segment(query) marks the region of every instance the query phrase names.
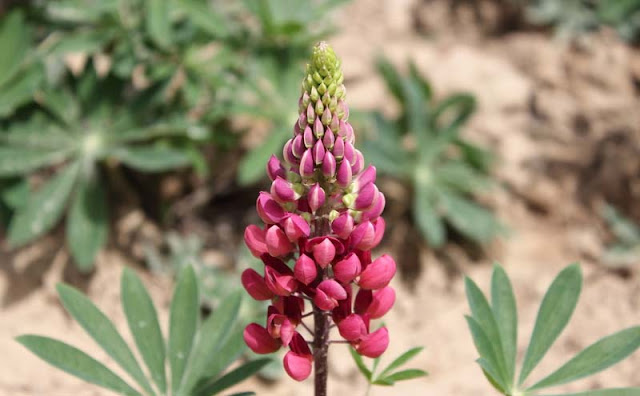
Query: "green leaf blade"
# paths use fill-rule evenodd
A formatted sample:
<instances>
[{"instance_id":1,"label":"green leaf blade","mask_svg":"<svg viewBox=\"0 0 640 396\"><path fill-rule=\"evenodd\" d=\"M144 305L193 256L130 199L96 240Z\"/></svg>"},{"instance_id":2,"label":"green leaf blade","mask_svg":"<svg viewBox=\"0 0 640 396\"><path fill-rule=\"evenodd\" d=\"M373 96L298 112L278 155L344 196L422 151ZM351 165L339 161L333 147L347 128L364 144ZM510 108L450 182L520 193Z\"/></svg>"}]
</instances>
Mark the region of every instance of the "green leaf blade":
<instances>
[{"instance_id":1,"label":"green leaf blade","mask_svg":"<svg viewBox=\"0 0 640 396\"><path fill-rule=\"evenodd\" d=\"M478 362L485 372L489 373L493 379L501 389L508 389L498 369L498 361L491 341L478 322L473 317L465 316L476 348L481 357Z\"/></svg>"},{"instance_id":2,"label":"green leaf blade","mask_svg":"<svg viewBox=\"0 0 640 396\"><path fill-rule=\"evenodd\" d=\"M31 335L22 335L17 338L17 341L46 362L72 375L90 383L109 389L124 395L139 396L142 395L123 380L102 364L83 352L67 344L57 340L46 337Z\"/></svg>"},{"instance_id":3,"label":"green leaf blade","mask_svg":"<svg viewBox=\"0 0 640 396\"><path fill-rule=\"evenodd\" d=\"M387 381L394 383L399 381L403 381L423 377L428 375L428 372L418 369L409 369L396 372L381 379Z\"/></svg>"},{"instance_id":4,"label":"green leaf blade","mask_svg":"<svg viewBox=\"0 0 640 396\"><path fill-rule=\"evenodd\" d=\"M518 324L516 300L511 283L506 273L502 267L497 264L494 266L491 283L491 292L492 310L496 319L502 342L505 361L507 365L507 373L512 383L514 380L517 349L517 328Z\"/></svg>"},{"instance_id":5,"label":"green leaf blade","mask_svg":"<svg viewBox=\"0 0 640 396\"><path fill-rule=\"evenodd\" d=\"M403 365L407 362L414 357L424 349L423 347L415 347L410 349L402 354L386 367L381 373L378 377L383 377L387 374Z\"/></svg>"},{"instance_id":6,"label":"green leaf blade","mask_svg":"<svg viewBox=\"0 0 640 396\"><path fill-rule=\"evenodd\" d=\"M640 388L610 388L612 389L593 390L575 393L567 394L544 395L547 396L640 396Z\"/></svg>"},{"instance_id":7,"label":"green leaf blade","mask_svg":"<svg viewBox=\"0 0 640 396\"><path fill-rule=\"evenodd\" d=\"M149 384L145 376L131 351L111 321L85 296L79 291L69 286L62 284L58 284L57 289L60 299L64 307L71 315L100 346L111 357L142 387L149 393L153 393Z\"/></svg>"},{"instance_id":8,"label":"green leaf blade","mask_svg":"<svg viewBox=\"0 0 640 396\"><path fill-rule=\"evenodd\" d=\"M564 384L599 372L617 363L630 355L640 347L640 326L623 330L603 338L586 348L557 370L528 389L533 390L556 385Z\"/></svg>"},{"instance_id":9,"label":"green leaf blade","mask_svg":"<svg viewBox=\"0 0 640 396\"><path fill-rule=\"evenodd\" d=\"M164 394L167 388L165 369L165 345L158 319L156 310L148 293L138 276L131 270L127 268L123 272L121 279L121 298L123 307L127 320L129 328L133 336L139 351L151 375L159 390Z\"/></svg>"},{"instance_id":10,"label":"green leaf blade","mask_svg":"<svg viewBox=\"0 0 640 396\"><path fill-rule=\"evenodd\" d=\"M190 162L188 155L181 151L173 148L152 146L146 147L134 147L120 148L112 152L113 156L124 163L124 164L142 172L161 172L185 166Z\"/></svg>"},{"instance_id":11,"label":"green leaf blade","mask_svg":"<svg viewBox=\"0 0 640 396\"><path fill-rule=\"evenodd\" d=\"M205 386L193 396L208 396L215 395L224 390L243 381L256 373L272 360L268 358L263 358L248 362L223 376L214 382Z\"/></svg>"},{"instance_id":12,"label":"green leaf blade","mask_svg":"<svg viewBox=\"0 0 640 396\"><path fill-rule=\"evenodd\" d=\"M361 355L357 353L357 351L353 348L349 348L349 350L353 359L356 364L356 365L360 372L364 375L368 382L370 382L372 377L372 371L367 368Z\"/></svg>"},{"instance_id":13,"label":"green leaf blade","mask_svg":"<svg viewBox=\"0 0 640 396\"><path fill-rule=\"evenodd\" d=\"M568 323L575 309L580 294L582 283L582 277L580 268L576 263L564 269L554 280L546 293L540 306L529 345L527 349L519 379L520 386L540 361Z\"/></svg>"},{"instance_id":14,"label":"green leaf blade","mask_svg":"<svg viewBox=\"0 0 640 396\"><path fill-rule=\"evenodd\" d=\"M168 47L171 43L171 27L169 15L169 0L148 0L146 3L146 25L147 31L152 39L159 47L164 48Z\"/></svg>"}]
</instances>

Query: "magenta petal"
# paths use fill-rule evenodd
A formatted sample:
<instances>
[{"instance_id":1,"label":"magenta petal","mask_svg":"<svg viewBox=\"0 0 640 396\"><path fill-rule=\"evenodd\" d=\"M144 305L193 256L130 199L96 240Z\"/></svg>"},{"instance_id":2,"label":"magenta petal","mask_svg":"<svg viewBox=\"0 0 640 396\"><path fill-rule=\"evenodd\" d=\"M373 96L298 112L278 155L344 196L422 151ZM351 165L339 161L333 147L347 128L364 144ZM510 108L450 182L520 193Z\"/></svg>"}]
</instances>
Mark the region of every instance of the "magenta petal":
<instances>
[{"instance_id":1,"label":"magenta petal","mask_svg":"<svg viewBox=\"0 0 640 396\"><path fill-rule=\"evenodd\" d=\"M362 338L361 342L356 346L357 352L365 356L372 358L376 358L383 354L387 348L389 343L389 338L388 331L384 326L374 332Z\"/></svg>"},{"instance_id":2,"label":"magenta petal","mask_svg":"<svg viewBox=\"0 0 640 396\"><path fill-rule=\"evenodd\" d=\"M353 253L351 253L344 258L333 266L334 274L335 278L339 281L344 284L351 282L354 278L358 276L362 270L362 267L359 259L357 255Z\"/></svg>"},{"instance_id":3,"label":"magenta petal","mask_svg":"<svg viewBox=\"0 0 640 396\"><path fill-rule=\"evenodd\" d=\"M306 285L308 285L316 279L317 275L317 268L315 262L311 258L304 254L301 254L296 263L294 267L294 275L296 279Z\"/></svg>"},{"instance_id":4,"label":"magenta petal","mask_svg":"<svg viewBox=\"0 0 640 396\"><path fill-rule=\"evenodd\" d=\"M348 238L352 231L354 227L354 220L352 216L346 211L341 214L334 220L333 220L331 224L333 232L339 237L343 239Z\"/></svg>"},{"instance_id":5,"label":"magenta petal","mask_svg":"<svg viewBox=\"0 0 640 396\"><path fill-rule=\"evenodd\" d=\"M327 178L331 178L335 176L337 164L334 156L330 151L326 151L322 165L322 171L323 175Z\"/></svg>"},{"instance_id":6,"label":"magenta petal","mask_svg":"<svg viewBox=\"0 0 640 396\"><path fill-rule=\"evenodd\" d=\"M321 165L323 162L325 154L325 149L323 144L321 140L318 140L315 144L313 148L313 158L316 165Z\"/></svg>"},{"instance_id":7,"label":"magenta petal","mask_svg":"<svg viewBox=\"0 0 640 396\"><path fill-rule=\"evenodd\" d=\"M255 323L251 323L244 329L243 336L245 342L250 349L256 353L261 354L268 354L277 351L280 347L280 342L276 339L272 338L268 331L263 327Z\"/></svg>"},{"instance_id":8,"label":"magenta petal","mask_svg":"<svg viewBox=\"0 0 640 396\"><path fill-rule=\"evenodd\" d=\"M396 264L392 257L385 254L374 261L364 269L360 276L358 283L361 288L373 290L378 290L388 285L388 284L395 274L396 270Z\"/></svg>"},{"instance_id":9,"label":"magenta petal","mask_svg":"<svg viewBox=\"0 0 640 396\"><path fill-rule=\"evenodd\" d=\"M300 169L299 167L300 175L304 178L308 178L313 176L314 172L315 166L313 158L312 149L307 149L303 155L300 161Z\"/></svg>"},{"instance_id":10,"label":"magenta petal","mask_svg":"<svg viewBox=\"0 0 640 396\"><path fill-rule=\"evenodd\" d=\"M306 148L303 141L303 136L301 135L297 135L293 140L291 148L293 155L297 158L301 158L301 157L304 152Z\"/></svg>"},{"instance_id":11,"label":"magenta petal","mask_svg":"<svg viewBox=\"0 0 640 396\"><path fill-rule=\"evenodd\" d=\"M324 127L320 119L316 117L315 123L314 121L313 129L315 137L319 139L323 138L325 132L324 131Z\"/></svg>"},{"instance_id":12,"label":"magenta petal","mask_svg":"<svg viewBox=\"0 0 640 396\"><path fill-rule=\"evenodd\" d=\"M251 269L246 269L241 276L241 282L243 286L251 297L259 301L263 301L271 299L274 295L267 286L263 277L256 272L255 270Z\"/></svg>"},{"instance_id":13,"label":"magenta petal","mask_svg":"<svg viewBox=\"0 0 640 396\"><path fill-rule=\"evenodd\" d=\"M324 189L320 187L319 183L315 183L309 190L308 199L308 204L314 213L316 211L325 204L326 195Z\"/></svg>"},{"instance_id":14,"label":"magenta petal","mask_svg":"<svg viewBox=\"0 0 640 396\"><path fill-rule=\"evenodd\" d=\"M370 165L358 176L357 181L357 186L356 186L359 190L359 187L364 186L370 183L375 183L376 179L376 167L372 165Z\"/></svg>"},{"instance_id":15,"label":"magenta petal","mask_svg":"<svg viewBox=\"0 0 640 396\"><path fill-rule=\"evenodd\" d=\"M288 346L290 343L292 339L295 332L295 328L294 326L289 319L285 319L282 324L280 330L280 338L284 346Z\"/></svg>"},{"instance_id":16,"label":"magenta petal","mask_svg":"<svg viewBox=\"0 0 640 396\"><path fill-rule=\"evenodd\" d=\"M338 137L335 141L333 147L332 152L338 162L340 159L341 161L344 156L344 149L345 145L344 140L342 137Z\"/></svg>"},{"instance_id":17,"label":"magenta petal","mask_svg":"<svg viewBox=\"0 0 640 396\"><path fill-rule=\"evenodd\" d=\"M341 321L338 325L338 329L340 334L345 340L350 341L356 341L367 335L367 328L364 321L360 315L355 314L351 314Z\"/></svg>"},{"instance_id":18,"label":"magenta petal","mask_svg":"<svg viewBox=\"0 0 640 396\"><path fill-rule=\"evenodd\" d=\"M322 242L315 244L312 249L314 258L318 265L324 268L334 259L336 254L336 250L334 245L329 239L325 238Z\"/></svg>"},{"instance_id":19,"label":"magenta petal","mask_svg":"<svg viewBox=\"0 0 640 396\"><path fill-rule=\"evenodd\" d=\"M387 286L373 293L371 302L367 308L366 313L370 315L371 319L376 319L380 318L386 314L393 306L396 299L396 295L395 290L391 287Z\"/></svg>"},{"instance_id":20,"label":"magenta petal","mask_svg":"<svg viewBox=\"0 0 640 396\"><path fill-rule=\"evenodd\" d=\"M378 197L379 191L374 183L368 183L361 188L358 193L353 207L357 210L366 210L370 208L374 205L375 201Z\"/></svg>"},{"instance_id":21,"label":"magenta petal","mask_svg":"<svg viewBox=\"0 0 640 396\"><path fill-rule=\"evenodd\" d=\"M371 249L375 240L375 229L372 223L367 221L361 223L355 227L351 234L351 245L356 248L361 250L366 251Z\"/></svg>"},{"instance_id":22,"label":"magenta petal","mask_svg":"<svg viewBox=\"0 0 640 396\"><path fill-rule=\"evenodd\" d=\"M312 148L314 145L316 140L310 127L311 126L306 126L303 134L303 138L304 146L307 148Z\"/></svg>"},{"instance_id":23,"label":"magenta petal","mask_svg":"<svg viewBox=\"0 0 640 396\"><path fill-rule=\"evenodd\" d=\"M334 299L327 295L324 291L320 290L316 290L316 294L314 295L313 302L319 309L323 310L328 311L332 310L338 306L338 302Z\"/></svg>"},{"instance_id":24,"label":"magenta petal","mask_svg":"<svg viewBox=\"0 0 640 396\"><path fill-rule=\"evenodd\" d=\"M277 257L286 255L292 251L294 247L283 230L277 225L273 225L267 229L265 239L266 243L268 252L271 256Z\"/></svg>"},{"instance_id":25,"label":"magenta petal","mask_svg":"<svg viewBox=\"0 0 640 396\"><path fill-rule=\"evenodd\" d=\"M312 357L310 356L299 355L289 350L285 355L283 359L283 365L285 370L289 376L293 379L297 381L302 381L309 377L311 373L312 369Z\"/></svg>"},{"instance_id":26,"label":"magenta petal","mask_svg":"<svg viewBox=\"0 0 640 396\"><path fill-rule=\"evenodd\" d=\"M339 186L344 188L348 187L351 183L352 179L352 169L348 161L344 160L340 164L338 168L336 176L336 180Z\"/></svg>"},{"instance_id":27,"label":"magenta petal","mask_svg":"<svg viewBox=\"0 0 640 396\"><path fill-rule=\"evenodd\" d=\"M272 181L279 177L285 177L285 170L278 158L274 155L272 155L269 160L267 164L267 173L269 177Z\"/></svg>"},{"instance_id":28,"label":"magenta petal","mask_svg":"<svg viewBox=\"0 0 640 396\"><path fill-rule=\"evenodd\" d=\"M334 280L328 279L323 281L317 286L317 290L320 290L326 294L330 297L336 300L343 300L347 298L347 293L344 287Z\"/></svg>"},{"instance_id":29,"label":"magenta petal","mask_svg":"<svg viewBox=\"0 0 640 396\"><path fill-rule=\"evenodd\" d=\"M355 298L354 305L354 309L353 309L356 314L363 315L367 312L373 300L373 292L370 290L360 289L357 294Z\"/></svg>"},{"instance_id":30,"label":"magenta petal","mask_svg":"<svg viewBox=\"0 0 640 396\"><path fill-rule=\"evenodd\" d=\"M373 223L375 231L375 235L371 249L378 245L381 241L384 235L386 224L385 220L383 218L379 217Z\"/></svg>"},{"instance_id":31,"label":"magenta petal","mask_svg":"<svg viewBox=\"0 0 640 396\"><path fill-rule=\"evenodd\" d=\"M355 153L355 158L353 163L352 164L352 173L353 175L357 175L361 173L364 167L364 157L362 153L358 150L356 148Z\"/></svg>"},{"instance_id":32,"label":"magenta petal","mask_svg":"<svg viewBox=\"0 0 640 396\"><path fill-rule=\"evenodd\" d=\"M295 192L293 188L292 183L278 176L272 183L270 192L272 197L276 200L280 202L292 202L300 198L300 195Z\"/></svg>"},{"instance_id":33,"label":"magenta petal","mask_svg":"<svg viewBox=\"0 0 640 396\"><path fill-rule=\"evenodd\" d=\"M330 128L328 128L323 138L323 144L326 149L327 150L331 150L333 147L335 143L335 137L333 133Z\"/></svg>"},{"instance_id":34,"label":"magenta petal","mask_svg":"<svg viewBox=\"0 0 640 396\"><path fill-rule=\"evenodd\" d=\"M308 237L310 233L310 227L308 222L303 218L299 215L295 214L289 214L282 223L283 228L285 233L290 241L294 242L303 237Z\"/></svg>"},{"instance_id":35,"label":"magenta petal","mask_svg":"<svg viewBox=\"0 0 640 396\"><path fill-rule=\"evenodd\" d=\"M245 243L251 252L253 256L259 258L263 254L267 252L267 248L265 240L265 231L259 227L255 225L250 225L245 228L244 239Z\"/></svg>"},{"instance_id":36,"label":"magenta petal","mask_svg":"<svg viewBox=\"0 0 640 396\"><path fill-rule=\"evenodd\" d=\"M257 211L262 220L267 224L274 224L279 222L285 217L285 213L282 207L273 199L269 193L264 192L260 192L256 205Z\"/></svg>"},{"instance_id":37,"label":"magenta petal","mask_svg":"<svg viewBox=\"0 0 640 396\"><path fill-rule=\"evenodd\" d=\"M265 283L271 292L279 296L288 296L297 289L297 285L296 280L293 276L289 275L282 275L272 268L266 265L265 270Z\"/></svg>"}]
</instances>

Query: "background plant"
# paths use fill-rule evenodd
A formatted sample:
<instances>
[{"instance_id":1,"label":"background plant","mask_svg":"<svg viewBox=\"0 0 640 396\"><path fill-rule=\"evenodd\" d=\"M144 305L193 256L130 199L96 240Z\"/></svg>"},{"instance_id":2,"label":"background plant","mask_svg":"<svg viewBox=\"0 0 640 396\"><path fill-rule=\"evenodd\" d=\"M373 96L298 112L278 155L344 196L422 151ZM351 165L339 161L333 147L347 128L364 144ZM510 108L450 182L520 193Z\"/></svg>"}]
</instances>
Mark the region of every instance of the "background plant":
<instances>
[{"instance_id":1,"label":"background plant","mask_svg":"<svg viewBox=\"0 0 640 396\"><path fill-rule=\"evenodd\" d=\"M615 240L607 248L604 253L602 258L604 263L615 268L626 267L636 264L640 261L640 227L631 220L623 216L613 207L609 205L605 205L602 211L603 218L607 223L612 234Z\"/></svg>"},{"instance_id":2,"label":"background plant","mask_svg":"<svg viewBox=\"0 0 640 396\"><path fill-rule=\"evenodd\" d=\"M472 315L466 317L473 340L480 357L477 361L489 381L497 391L505 395L538 395L542 389L564 384L595 374L617 363L630 355L640 347L640 326L632 327L602 338L579 353L555 371L531 385L525 386L526 380L551 347L568 323L576 307L582 285L582 277L580 268L576 263L562 270L551 284L542 301L518 377L516 377L516 361L518 325L516 301L510 281L503 268L498 265L494 266L491 284L491 304L474 282L470 278L465 279L466 293ZM574 395L627 396L640 395L640 388L617 388L571 394Z\"/></svg>"},{"instance_id":3,"label":"background plant","mask_svg":"<svg viewBox=\"0 0 640 396\"><path fill-rule=\"evenodd\" d=\"M240 294L236 293L225 300L223 304L201 323L197 277L191 266L185 266L180 274L171 303L168 341L163 338L152 301L139 278L131 270L125 269L121 279L122 304L131 333L148 371L146 376L129 348L110 320L87 298L71 287L61 284L57 288L61 301L67 310L96 342L137 384L137 390L101 363L83 352L63 342L43 336L25 335L18 337L18 341L41 358L56 367L81 379L124 395L212 395L217 394L251 376L267 363L270 359L261 359L246 363L227 373L223 372L235 362L245 349L237 320L241 302ZM167 359L170 369L170 376L166 374ZM250 395L246 392L235 395Z\"/></svg>"},{"instance_id":4,"label":"background plant","mask_svg":"<svg viewBox=\"0 0 640 396\"><path fill-rule=\"evenodd\" d=\"M502 227L491 212L474 201L473 195L492 186L489 172L492 156L488 151L463 138L460 134L461 129L476 108L475 99L470 94L455 94L440 100L435 100L430 83L420 74L414 63L409 63L409 72L404 76L384 58L380 58L377 67L390 92L400 105L400 115L390 119L378 111L370 115L370 125L373 132L362 143L363 151L382 173L397 179L406 185L411 195L409 199L411 215L415 225L430 245L436 248L442 246L450 236L448 228L477 243L487 243L501 233Z\"/></svg>"},{"instance_id":5,"label":"background plant","mask_svg":"<svg viewBox=\"0 0 640 396\"><path fill-rule=\"evenodd\" d=\"M379 372L377 372L380 363L381 357L374 358L371 367L367 367L362 356L357 353L353 348L350 349L351 355L356 365L367 381L368 385L366 395L369 395L372 386L393 386L397 382L423 377L428 375L426 371L419 369L399 369L404 365L422 351L424 347L416 347L408 350L396 358L386 367Z\"/></svg>"}]
</instances>

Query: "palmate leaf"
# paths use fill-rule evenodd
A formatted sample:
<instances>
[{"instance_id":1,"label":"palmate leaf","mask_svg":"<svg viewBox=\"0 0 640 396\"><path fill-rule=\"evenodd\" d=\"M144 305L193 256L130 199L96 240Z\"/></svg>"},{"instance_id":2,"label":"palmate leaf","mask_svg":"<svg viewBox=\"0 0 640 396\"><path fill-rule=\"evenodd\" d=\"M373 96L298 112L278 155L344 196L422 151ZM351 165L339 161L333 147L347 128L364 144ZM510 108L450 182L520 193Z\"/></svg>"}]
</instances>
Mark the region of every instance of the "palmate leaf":
<instances>
[{"instance_id":1,"label":"palmate leaf","mask_svg":"<svg viewBox=\"0 0 640 396\"><path fill-rule=\"evenodd\" d=\"M13 114L16 109L32 100L35 93L44 79L44 73L40 64L31 64L29 68L24 68L19 71L11 78L5 82L0 89L0 117L5 117Z\"/></svg>"},{"instance_id":2,"label":"palmate leaf","mask_svg":"<svg viewBox=\"0 0 640 396\"><path fill-rule=\"evenodd\" d=\"M48 165L61 162L68 158L70 154L70 150L66 149L54 150L50 150L14 147L0 147L0 177L6 177L23 175L42 167Z\"/></svg>"},{"instance_id":3,"label":"palmate leaf","mask_svg":"<svg viewBox=\"0 0 640 396\"><path fill-rule=\"evenodd\" d=\"M8 236L9 243L14 246L19 246L31 241L44 233L53 227L62 215L67 199L70 194L74 184L81 164L77 162L69 165L51 180L50 180L36 192L31 195L27 203L23 206L19 207L9 227Z\"/></svg>"},{"instance_id":4,"label":"palmate leaf","mask_svg":"<svg viewBox=\"0 0 640 396\"><path fill-rule=\"evenodd\" d=\"M121 281L121 296L122 304L127 320L129 328L134 337L135 342L154 382L162 393L166 393L167 386L165 370L165 345L154 305L146 289L136 274L129 269L125 269L122 274Z\"/></svg>"},{"instance_id":5,"label":"palmate leaf","mask_svg":"<svg viewBox=\"0 0 640 396\"><path fill-rule=\"evenodd\" d=\"M191 266L185 266L180 273L171 303L169 325L169 336L168 349L171 374L172 393L176 394L181 384L186 366L191 354L199 318L199 303L197 282L194 270Z\"/></svg>"},{"instance_id":6,"label":"palmate leaf","mask_svg":"<svg viewBox=\"0 0 640 396\"><path fill-rule=\"evenodd\" d=\"M29 48L29 37L27 27L24 20L24 15L20 9L14 9L13 11L6 13L0 21L0 46L3 55L0 58L0 87L17 72L22 64L22 62L26 55Z\"/></svg>"},{"instance_id":7,"label":"palmate leaf","mask_svg":"<svg viewBox=\"0 0 640 396\"><path fill-rule=\"evenodd\" d=\"M75 261L79 269L83 271L91 271L96 254L103 246L107 240L109 223L106 192L102 181L95 173L92 178L87 178L79 184L70 210L66 228L66 238Z\"/></svg>"},{"instance_id":8,"label":"palmate leaf","mask_svg":"<svg viewBox=\"0 0 640 396\"><path fill-rule=\"evenodd\" d=\"M181 150L167 147L157 146L141 146L139 147L121 147L111 152L112 155L126 165L138 170L146 172L160 172L182 167L188 164L190 160L188 156Z\"/></svg>"},{"instance_id":9,"label":"palmate leaf","mask_svg":"<svg viewBox=\"0 0 640 396\"><path fill-rule=\"evenodd\" d=\"M65 343L46 337L31 335L21 335L16 340L48 363L70 374L80 378L88 382L114 391L124 395L133 396L141 396L141 394L134 389L110 370L102 364L83 352Z\"/></svg>"},{"instance_id":10,"label":"palmate leaf","mask_svg":"<svg viewBox=\"0 0 640 396\"><path fill-rule=\"evenodd\" d=\"M109 355L147 392L153 394L149 383L131 351L111 321L85 296L77 290L69 286L60 283L57 287L59 296L65 308L80 324L85 330L102 348Z\"/></svg>"},{"instance_id":11,"label":"palmate leaf","mask_svg":"<svg viewBox=\"0 0 640 396\"><path fill-rule=\"evenodd\" d=\"M582 284L582 277L580 268L576 263L565 269L556 277L546 293L540 306L529 345L527 349L519 379L519 384L523 383L531 372L543 357L570 320L578 301Z\"/></svg>"},{"instance_id":12,"label":"palmate leaf","mask_svg":"<svg viewBox=\"0 0 640 396\"><path fill-rule=\"evenodd\" d=\"M502 231L502 226L496 219L491 211L460 195L444 189L440 189L438 194L439 202L444 210L444 215L448 223L454 228L466 237L473 241L480 243L487 243Z\"/></svg>"}]
</instances>

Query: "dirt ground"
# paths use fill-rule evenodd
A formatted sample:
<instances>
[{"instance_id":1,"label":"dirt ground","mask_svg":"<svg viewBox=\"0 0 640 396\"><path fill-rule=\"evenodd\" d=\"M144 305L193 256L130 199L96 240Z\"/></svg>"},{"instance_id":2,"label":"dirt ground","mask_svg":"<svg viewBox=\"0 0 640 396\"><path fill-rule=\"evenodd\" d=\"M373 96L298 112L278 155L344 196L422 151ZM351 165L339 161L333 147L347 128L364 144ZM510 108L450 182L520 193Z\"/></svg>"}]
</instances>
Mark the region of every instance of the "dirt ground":
<instances>
[{"instance_id":1,"label":"dirt ground","mask_svg":"<svg viewBox=\"0 0 640 396\"><path fill-rule=\"evenodd\" d=\"M500 160L495 170L500 185L485 199L510 229L509 235L490 246L484 258L472 260L460 247L451 246L438 256L425 249L420 253L421 271L411 274L412 281L393 280L399 296L395 307L385 319L392 338L386 360L413 346L426 346L411 365L429 371L429 377L371 391L371 396L396 395L474 396L494 394L474 361L477 357L463 317L468 311L464 295L462 273L470 276L487 290L493 260L503 263L514 284L520 313L519 353L524 353L542 295L559 269L578 260L582 265L585 281L582 296L572 321L531 378L539 379L598 338L640 322L640 266L617 272L602 266L600 257L609 237L597 212L604 200L614 203L640 222L640 56L637 49L627 47L605 31L576 46L556 39L549 33L536 31L488 33L476 25L469 10L450 11L445 1L388 0L377 2L358 0L335 15L341 30L330 42L343 60L349 101L353 108L390 108L383 84L372 68L376 54L383 53L399 66L411 57L429 77L438 95L463 90L475 93L480 107L466 132L471 138L495 148ZM65 268L68 258L54 237L17 254L5 253L0 274L0 396L37 395L110 395L53 369L24 350L12 338L23 333L44 334L65 340L109 363L108 359L64 312L56 298L54 283L64 278L82 287L128 336L118 294L119 276L123 265L133 265L113 249L100 256L96 273L88 280ZM344 346L335 346L330 352L330 394L364 395L365 387ZM640 353L636 353L623 363L595 377L557 388L566 391L622 386L640 386ZM311 394L312 381L297 383L286 378L270 385L253 379L237 390L255 390L258 395L287 396ZM171 281L140 271L161 311L161 319L166 319ZM380 250L399 250L403 236L394 233ZM498 21L490 6L485 15Z\"/></svg>"}]
</instances>

